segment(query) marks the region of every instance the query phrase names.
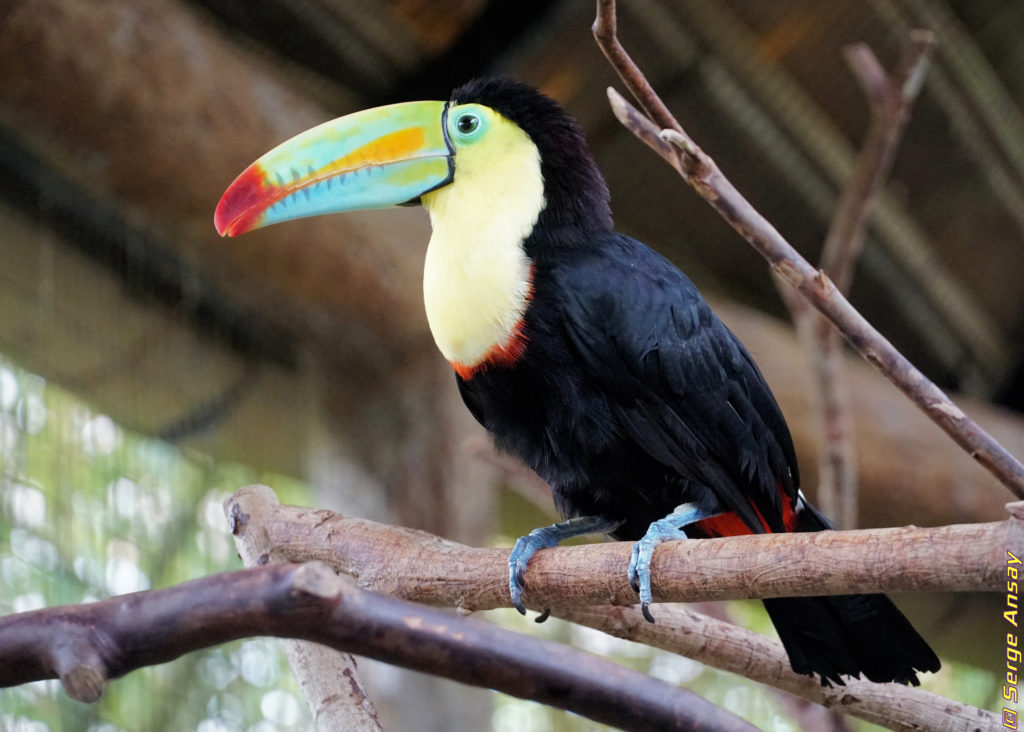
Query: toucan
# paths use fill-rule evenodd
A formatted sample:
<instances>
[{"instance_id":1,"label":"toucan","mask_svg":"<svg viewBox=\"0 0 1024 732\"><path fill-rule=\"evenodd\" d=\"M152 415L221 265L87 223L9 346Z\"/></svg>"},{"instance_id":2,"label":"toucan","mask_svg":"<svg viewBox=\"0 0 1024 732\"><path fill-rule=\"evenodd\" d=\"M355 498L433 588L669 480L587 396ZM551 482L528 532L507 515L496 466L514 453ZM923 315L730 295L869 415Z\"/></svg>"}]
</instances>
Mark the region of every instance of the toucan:
<instances>
[{"instance_id":1,"label":"toucan","mask_svg":"<svg viewBox=\"0 0 1024 732\"><path fill-rule=\"evenodd\" d=\"M214 213L217 231L230 235L305 216L422 203L433 227L425 256L423 292L429 326L441 354L451 364L462 399L499 448L523 460L550 485L563 522L535 530L516 542L509 559L511 601L523 613L524 570L533 553L577 534L600 533L635 542L627 574L647 618L652 621L650 563L655 547L664 540L830 529L832 524L802 495L793 443L779 406L749 352L715 314L689 278L659 253L614 229L607 188L576 122L554 101L530 86L507 78L483 78L461 85L447 101L405 102L353 113L301 133L257 159L228 187ZM938 657L886 595L871 594L767 599L763 602L797 673L818 676L825 685L862 674L872 681L918 684L917 672L939 670Z\"/></svg>"}]
</instances>

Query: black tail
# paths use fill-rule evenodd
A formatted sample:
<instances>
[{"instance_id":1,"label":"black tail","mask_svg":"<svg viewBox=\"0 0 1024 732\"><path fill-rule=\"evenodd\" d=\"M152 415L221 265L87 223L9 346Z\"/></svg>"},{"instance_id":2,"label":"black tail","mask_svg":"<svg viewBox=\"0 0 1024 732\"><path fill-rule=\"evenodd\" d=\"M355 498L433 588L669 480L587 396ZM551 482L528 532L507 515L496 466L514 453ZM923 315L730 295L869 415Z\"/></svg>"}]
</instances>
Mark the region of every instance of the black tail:
<instances>
[{"instance_id":1,"label":"black tail","mask_svg":"<svg viewBox=\"0 0 1024 732\"><path fill-rule=\"evenodd\" d=\"M841 674L855 677L861 675L872 681L918 685L917 672L936 672L940 667L939 659L910 623L884 594L871 594L765 599L764 604L788 654L794 671L801 674L820 675L823 685L842 684ZM800 513L796 531L814 531L831 528L826 519L807 504Z\"/></svg>"}]
</instances>

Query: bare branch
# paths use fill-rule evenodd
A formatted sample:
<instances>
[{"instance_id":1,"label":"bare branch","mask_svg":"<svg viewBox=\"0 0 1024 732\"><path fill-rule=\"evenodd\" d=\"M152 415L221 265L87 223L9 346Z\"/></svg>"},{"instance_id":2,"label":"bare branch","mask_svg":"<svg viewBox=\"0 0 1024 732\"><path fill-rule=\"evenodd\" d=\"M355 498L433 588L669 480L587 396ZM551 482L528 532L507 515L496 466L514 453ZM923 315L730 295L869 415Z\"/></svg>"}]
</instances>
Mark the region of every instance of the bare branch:
<instances>
[{"instance_id":1,"label":"bare branch","mask_svg":"<svg viewBox=\"0 0 1024 732\"><path fill-rule=\"evenodd\" d=\"M1005 587L1005 551L1011 526L1020 520L1011 516L1006 521L934 528L907 528L749 536L664 543L656 549L652 570L655 598L664 603L748 598L900 591L997 591ZM456 607L468 612L509 606L507 549L469 547L419 531L302 507L274 505L272 510L258 509L267 489L246 487L228 501L235 532L265 531L282 561L304 561L316 559L357 578L361 587L431 605ZM631 605L638 601L625 576L632 544L627 541L539 551L530 562L526 576L525 604L538 610L610 604ZM262 524L254 525L252 516L262 516Z\"/></svg>"},{"instance_id":2,"label":"bare branch","mask_svg":"<svg viewBox=\"0 0 1024 732\"><path fill-rule=\"evenodd\" d=\"M871 113L871 123L851 178L843 190L822 249L821 269L844 295L848 293L862 248L867 222L878 193L889 174L911 107L919 89L935 39L931 32L918 30L911 33L910 42L890 79L869 47L861 43L845 48L846 59L865 92ZM857 476L850 399L845 379L840 344L837 333L822 316L812 309L805 298L786 297L814 372L819 396L818 417L823 434L819 463L818 503L822 510L834 519L840 528L855 528L857 524Z\"/></svg>"},{"instance_id":3,"label":"bare branch","mask_svg":"<svg viewBox=\"0 0 1024 732\"><path fill-rule=\"evenodd\" d=\"M883 104L889 82L888 76L881 64L870 47L863 43L853 43L843 49L845 60L860 84L871 106Z\"/></svg>"},{"instance_id":4,"label":"bare branch","mask_svg":"<svg viewBox=\"0 0 1024 732\"><path fill-rule=\"evenodd\" d=\"M657 624L646 623L638 609L618 607L592 607L554 612L556 616L615 636L660 648L769 685L834 710L895 730L928 730L932 732L960 732L964 730L998 729L998 718L992 713L918 689L849 678L843 687L825 687L813 679L791 672L786 654L779 641L693 611L682 605L663 605L658 608Z\"/></svg>"},{"instance_id":5,"label":"bare branch","mask_svg":"<svg viewBox=\"0 0 1024 732\"><path fill-rule=\"evenodd\" d=\"M207 577L170 588L125 595L90 604L47 609L0 617L0 687L59 676L69 694L83 702L98 699L105 681L140 667L169 661L189 651L252 635L298 638L477 686L484 686L574 712L603 723L637 730L756 730L752 726L689 691L560 644L524 636L486 623L361 590L319 562L300 565L272 565Z\"/></svg>"},{"instance_id":6,"label":"bare branch","mask_svg":"<svg viewBox=\"0 0 1024 732\"><path fill-rule=\"evenodd\" d=\"M915 367L851 306L825 275L815 270L737 190L708 156L687 136L616 39L615 0L597 0L597 18L594 25L595 39L632 94L651 110L652 122L612 89L608 91L612 108L619 121L672 165L697 192L767 260L775 272L797 289L836 326L853 347L907 395L964 449L991 472L1019 498L1024 499L1024 466L969 417Z\"/></svg>"},{"instance_id":7,"label":"bare branch","mask_svg":"<svg viewBox=\"0 0 1024 732\"><path fill-rule=\"evenodd\" d=\"M819 457L818 505L825 514L832 518L839 529L852 529L858 525L858 479L852 408L840 344L835 330L813 310L806 310L802 317L806 322L798 325L798 332L808 354L817 385L818 422L822 428L821 450Z\"/></svg>"},{"instance_id":8,"label":"bare branch","mask_svg":"<svg viewBox=\"0 0 1024 732\"><path fill-rule=\"evenodd\" d=\"M381 721L359 678L355 659L349 653L342 653L327 646L302 640L282 638L280 642L315 722L319 732L379 732L382 728ZM272 540L265 531L235 532L235 542L241 559L246 567L261 566L277 560ZM252 523L263 524L259 512L278 504L276 496L270 488L259 486L251 489L260 495L260 500L251 502L249 509L255 513L250 518Z\"/></svg>"},{"instance_id":9,"label":"bare branch","mask_svg":"<svg viewBox=\"0 0 1024 732\"><path fill-rule=\"evenodd\" d=\"M929 32L918 30L911 33L910 42L890 79L870 49L862 43L845 49L847 61L867 95L872 121L851 179L844 189L823 247L821 268L843 294L848 293L856 260L862 247L864 230L877 192L889 173L913 103L920 87L936 37Z\"/></svg>"},{"instance_id":10,"label":"bare branch","mask_svg":"<svg viewBox=\"0 0 1024 732\"><path fill-rule=\"evenodd\" d=\"M1024 503L1009 504L1010 518L1004 522L926 529L897 529L669 542L658 547L654 562L655 593L663 600L723 599L777 593L796 594L938 588L951 580L951 587L996 590L1004 588L1006 548L1024 545ZM549 607L555 616L679 653L894 729L965 729L963 719L985 721L989 713L914 689L854 680L841 689L826 690L815 680L793 673L780 642L680 607L659 604L656 626L646 622L635 608L613 607L637 602L624 576L631 546L625 542L542 550L531 560L526 576L528 605L535 608ZM283 556L293 559L316 558L358 578L360 586L433 605L454 606L466 612L510 605L507 588L507 549L474 549L419 531L382 525L325 511L275 504L268 512L257 505L267 497L266 489L247 487L229 500L237 531L265 531ZM252 515L264 518L260 525L253 525ZM863 550L874 547L870 558Z\"/></svg>"},{"instance_id":11,"label":"bare branch","mask_svg":"<svg viewBox=\"0 0 1024 732\"><path fill-rule=\"evenodd\" d=\"M679 133L683 132L673 118L668 109L646 81L642 72L620 44L617 34L617 19L614 0L597 0L598 13L592 28L592 32L599 47L611 64L616 69L646 113L663 127L674 127Z\"/></svg>"},{"instance_id":12,"label":"bare branch","mask_svg":"<svg viewBox=\"0 0 1024 732\"><path fill-rule=\"evenodd\" d=\"M742 196L707 156L688 138L672 129L659 129L613 89L609 89L609 98L614 112L622 124L669 162L771 265L775 272L797 289L834 324L860 354L900 389L952 438L1019 498L1024 498L1024 466L945 395L940 389L915 367L842 296L826 276L812 267Z\"/></svg>"},{"instance_id":13,"label":"bare branch","mask_svg":"<svg viewBox=\"0 0 1024 732\"><path fill-rule=\"evenodd\" d=\"M700 698L580 652L360 589L315 561L304 565L265 564L250 570L209 577L167 589L122 596L87 605L43 610L0 618L0 687L58 676L74 699L95 700L106 682L138 667L168 661L192 650L255 634L296 638L564 708L607 723L635 729L748 729ZM1005 522L954 527L738 538L666 543L654 558L660 596L727 597L787 593L801 584L789 575L805 568L822 579L813 591L827 593L841 589L827 581L831 572L855 581L858 590L946 586L1001 589L1006 549L1024 542L1024 502L1008 506L1012 517ZM986 712L901 687L853 681L841 691L826 691L811 679L794 674L779 643L683 609L662 605L657 626L643 623L636 609L599 607L581 611L579 604L632 601L624 575L630 546L620 543L540 551L527 570L528 599L551 606L558 615L684 654L897 729L914 729L907 720L928 719L928 729L955 729L945 718L987 720ZM419 532L302 508L270 505L268 488L241 490L228 504L236 536L258 531L286 555L322 556L358 578L359 583L400 595L467 609L507 604L507 551L472 549ZM856 545L875 546L881 564L852 559ZM733 566L739 567L724 589L700 587ZM917 568L902 567L900 556L916 556ZM952 582L942 582L935 576L952 572Z\"/></svg>"}]
</instances>

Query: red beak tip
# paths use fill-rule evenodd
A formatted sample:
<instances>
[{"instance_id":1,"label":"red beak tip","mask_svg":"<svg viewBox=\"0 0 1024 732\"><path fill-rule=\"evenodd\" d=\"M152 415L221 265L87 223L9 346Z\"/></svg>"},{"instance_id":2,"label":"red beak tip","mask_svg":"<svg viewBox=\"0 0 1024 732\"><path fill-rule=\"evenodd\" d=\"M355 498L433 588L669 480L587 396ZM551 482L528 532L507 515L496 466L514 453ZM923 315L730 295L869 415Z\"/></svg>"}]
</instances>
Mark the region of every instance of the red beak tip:
<instances>
[{"instance_id":1,"label":"red beak tip","mask_svg":"<svg viewBox=\"0 0 1024 732\"><path fill-rule=\"evenodd\" d=\"M244 211L239 211L237 205L232 205L231 196L232 191L230 188L224 195L219 203L214 215L214 226L221 237L233 237L245 232L249 229L242 226L243 215Z\"/></svg>"},{"instance_id":2,"label":"red beak tip","mask_svg":"<svg viewBox=\"0 0 1024 732\"><path fill-rule=\"evenodd\" d=\"M223 238L232 238L244 233L246 231L240 227L236 226L230 223L225 226L218 226L217 229L219 235Z\"/></svg>"},{"instance_id":3,"label":"red beak tip","mask_svg":"<svg viewBox=\"0 0 1024 732\"><path fill-rule=\"evenodd\" d=\"M230 221L222 221L218 210L214 217L214 225L217 232L221 237L227 237L232 235Z\"/></svg>"},{"instance_id":4,"label":"red beak tip","mask_svg":"<svg viewBox=\"0 0 1024 732\"><path fill-rule=\"evenodd\" d=\"M215 228L222 237L234 237L252 230L258 222L259 212L273 201L272 194L274 187L267 185L264 172L258 163L253 163L226 189L217 206L214 217Z\"/></svg>"}]
</instances>

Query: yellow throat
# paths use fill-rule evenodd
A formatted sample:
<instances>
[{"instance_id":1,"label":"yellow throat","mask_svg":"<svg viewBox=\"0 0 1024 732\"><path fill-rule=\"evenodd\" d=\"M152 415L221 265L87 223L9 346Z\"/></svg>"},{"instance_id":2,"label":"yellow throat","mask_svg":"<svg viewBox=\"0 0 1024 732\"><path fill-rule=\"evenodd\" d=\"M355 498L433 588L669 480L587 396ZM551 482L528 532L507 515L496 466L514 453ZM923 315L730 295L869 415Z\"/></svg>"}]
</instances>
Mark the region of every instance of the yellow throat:
<instances>
[{"instance_id":1,"label":"yellow throat","mask_svg":"<svg viewBox=\"0 0 1024 732\"><path fill-rule=\"evenodd\" d=\"M424 270L424 298L429 327L442 354L456 369L477 366L487 361L490 355L517 337L520 322L528 304L531 290L531 263L522 247L545 204L539 154L535 145L521 129L493 110L475 104L451 108L450 117L462 108L475 108L486 126L477 139L464 143L452 136L456 149L454 182L422 196L422 202L429 212L433 231L426 254Z\"/></svg>"}]
</instances>

